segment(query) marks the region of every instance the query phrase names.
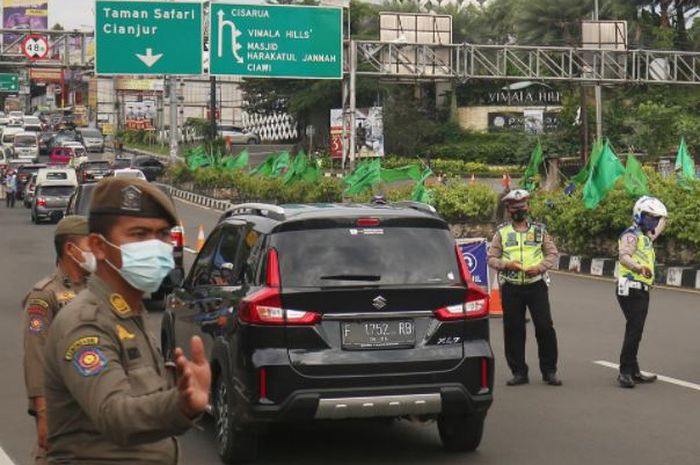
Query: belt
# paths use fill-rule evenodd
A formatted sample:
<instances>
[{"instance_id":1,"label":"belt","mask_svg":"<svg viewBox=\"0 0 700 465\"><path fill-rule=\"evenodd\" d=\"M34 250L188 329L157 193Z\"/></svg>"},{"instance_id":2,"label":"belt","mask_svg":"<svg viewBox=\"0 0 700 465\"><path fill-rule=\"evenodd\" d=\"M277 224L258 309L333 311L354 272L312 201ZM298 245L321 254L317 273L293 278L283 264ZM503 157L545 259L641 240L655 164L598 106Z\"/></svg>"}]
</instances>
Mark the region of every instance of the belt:
<instances>
[{"instance_id":1,"label":"belt","mask_svg":"<svg viewBox=\"0 0 700 465\"><path fill-rule=\"evenodd\" d=\"M534 284L543 280L545 275L541 274L537 276L532 278L528 278L528 281L524 283L518 280L513 281L509 280L506 277L502 278L503 282L504 283L513 284L511 285L521 286L525 285Z\"/></svg>"},{"instance_id":2,"label":"belt","mask_svg":"<svg viewBox=\"0 0 700 465\"><path fill-rule=\"evenodd\" d=\"M644 283L637 281L629 281L629 285L628 283L629 288L637 289L647 291L649 291L652 287Z\"/></svg>"}]
</instances>

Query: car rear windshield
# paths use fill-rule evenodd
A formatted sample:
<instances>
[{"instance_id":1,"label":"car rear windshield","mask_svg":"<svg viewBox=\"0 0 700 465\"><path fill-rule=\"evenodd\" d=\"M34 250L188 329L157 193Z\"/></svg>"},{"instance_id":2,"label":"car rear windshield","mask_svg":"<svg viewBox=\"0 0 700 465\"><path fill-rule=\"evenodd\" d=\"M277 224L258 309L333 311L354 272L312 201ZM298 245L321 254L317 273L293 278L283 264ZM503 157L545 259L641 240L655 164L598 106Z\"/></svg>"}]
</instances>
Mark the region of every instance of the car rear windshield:
<instances>
[{"instance_id":1,"label":"car rear windshield","mask_svg":"<svg viewBox=\"0 0 700 465\"><path fill-rule=\"evenodd\" d=\"M97 130L81 130L81 133L84 138L102 138L102 134Z\"/></svg>"},{"instance_id":2,"label":"car rear windshield","mask_svg":"<svg viewBox=\"0 0 700 465\"><path fill-rule=\"evenodd\" d=\"M15 136L14 141L15 148L16 147L27 147L36 146L37 142L36 137L32 136Z\"/></svg>"},{"instance_id":3,"label":"car rear windshield","mask_svg":"<svg viewBox=\"0 0 700 465\"><path fill-rule=\"evenodd\" d=\"M397 227L378 228L346 228L291 231L276 234L274 245L278 251L283 286L300 287L331 287L373 285L416 285L455 284L461 281L454 246L454 240L448 231L431 228Z\"/></svg>"},{"instance_id":4,"label":"car rear windshield","mask_svg":"<svg viewBox=\"0 0 700 465\"><path fill-rule=\"evenodd\" d=\"M14 134L7 134L3 136L2 141L4 143L10 144L14 143Z\"/></svg>"},{"instance_id":5,"label":"car rear windshield","mask_svg":"<svg viewBox=\"0 0 700 465\"><path fill-rule=\"evenodd\" d=\"M84 168L88 170L103 170L110 169L110 163L107 161L97 161L95 162L91 162L84 164Z\"/></svg>"},{"instance_id":6,"label":"car rear windshield","mask_svg":"<svg viewBox=\"0 0 700 465\"><path fill-rule=\"evenodd\" d=\"M42 186L40 189L40 194L46 196L70 196L73 192L74 188L71 186Z\"/></svg>"},{"instance_id":7,"label":"car rear windshield","mask_svg":"<svg viewBox=\"0 0 700 465\"><path fill-rule=\"evenodd\" d=\"M46 175L46 179L49 180L67 180L68 176L66 172L48 172Z\"/></svg>"}]
</instances>

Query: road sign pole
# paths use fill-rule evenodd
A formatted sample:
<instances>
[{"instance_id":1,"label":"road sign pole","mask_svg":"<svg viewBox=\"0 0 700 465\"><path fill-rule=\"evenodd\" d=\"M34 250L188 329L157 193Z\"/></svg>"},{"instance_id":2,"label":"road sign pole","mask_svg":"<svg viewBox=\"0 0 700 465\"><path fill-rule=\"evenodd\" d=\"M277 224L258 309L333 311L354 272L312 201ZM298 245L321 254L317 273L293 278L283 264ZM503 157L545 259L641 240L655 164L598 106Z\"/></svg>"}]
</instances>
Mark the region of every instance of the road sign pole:
<instances>
[{"instance_id":1,"label":"road sign pole","mask_svg":"<svg viewBox=\"0 0 700 465\"><path fill-rule=\"evenodd\" d=\"M169 135L170 145L170 159L171 163L177 163L178 142L177 101L177 88L175 76L170 75L168 80L169 90L169 119L170 131Z\"/></svg>"},{"instance_id":2,"label":"road sign pole","mask_svg":"<svg viewBox=\"0 0 700 465\"><path fill-rule=\"evenodd\" d=\"M357 57L357 45L355 41L351 39L350 44L350 69L349 92L350 125L350 146L349 154L350 168L355 169L356 147L356 79Z\"/></svg>"},{"instance_id":3,"label":"road sign pole","mask_svg":"<svg viewBox=\"0 0 700 465\"><path fill-rule=\"evenodd\" d=\"M216 94L216 76L210 76L210 87L209 118L211 141L212 142L216 139L217 135L217 122L216 113L217 109Z\"/></svg>"},{"instance_id":4,"label":"road sign pole","mask_svg":"<svg viewBox=\"0 0 700 465\"><path fill-rule=\"evenodd\" d=\"M603 131L602 100L602 89L600 84L596 84L595 89L596 120L596 136L598 140L602 140L603 135ZM595 0L594 7L594 17L595 21L599 21L599 4L598 0ZM598 23L598 27L600 27L600 23ZM601 73L603 70L601 66Z\"/></svg>"}]
</instances>

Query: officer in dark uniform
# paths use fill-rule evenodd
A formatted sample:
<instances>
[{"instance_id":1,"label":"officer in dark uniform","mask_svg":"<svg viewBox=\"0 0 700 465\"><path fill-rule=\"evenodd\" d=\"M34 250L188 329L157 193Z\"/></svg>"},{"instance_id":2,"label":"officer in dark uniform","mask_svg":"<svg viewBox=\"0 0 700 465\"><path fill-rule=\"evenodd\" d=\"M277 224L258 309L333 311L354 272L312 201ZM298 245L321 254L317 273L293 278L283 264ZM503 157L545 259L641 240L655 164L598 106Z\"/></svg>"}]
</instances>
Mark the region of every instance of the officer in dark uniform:
<instances>
[{"instance_id":1,"label":"officer in dark uniform","mask_svg":"<svg viewBox=\"0 0 700 465\"><path fill-rule=\"evenodd\" d=\"M57 259L57 265L53 274L37 282L23 300L24 371L25 385L29 402L28 413L35 417L38 439L32 455L36 464L46 464L46 443L47 435L46 412L44 392L44 358L43 351L48 334L49 326L61 308L73 300L77 293L84 288L86 278L90 272L94 270L94 256L89 252L87 243L88 229L87 218L80 216L67 216L58 223L54 233L54 241Z\"/></svg>"},{"instance_id":2,"label":"officer in dark uniform","mask_svg":"<svg viewBox=\"0 0 700 465\"><path fill-rule=\"evenodd\" d=\"M171 199L159 189L142 180L125 178L107 178L96 185L89 211L89 245L97 260L96 271L88 281L87 288L70 304L64 308L54 322L47 342L45 371L49 437L49 463L122 464L126 463L175 464L178 460L178 445L174 437L187 431L208 406L211 375L201 339L194 337L191 343L191 360L187 359L180 348L175 350L173 367L175 374L167 370L153 336L148 329L142 298L144 293L155 291L174 266L169 232L178 222Z\"/></svg>"},{"instance_id":3,"label":"officer in dark uniform","mask_svg":"<svg viewBox=\"0 0 700 465\"><path fill-rule=\"evenodd\" d=\"M528 368L525 360L526 320L526 309L529 309L535 328L541 372L544 380L549 385L558 386L562 384L557 375L558 351L556 333L553 325L548 294L549 278L547 271L555 265L558 254L557 248L543 224L528 221L528 204L529 194L527 190L516 189L504 196L503 201L512 220L499 226L492 240L488 254L488 265L498 271L498 277L501 288L503 311L504 341L507 362L513 374L513 378L507 381L507 385L512 386L529 383Z\"/></svg>"}]
</instances>

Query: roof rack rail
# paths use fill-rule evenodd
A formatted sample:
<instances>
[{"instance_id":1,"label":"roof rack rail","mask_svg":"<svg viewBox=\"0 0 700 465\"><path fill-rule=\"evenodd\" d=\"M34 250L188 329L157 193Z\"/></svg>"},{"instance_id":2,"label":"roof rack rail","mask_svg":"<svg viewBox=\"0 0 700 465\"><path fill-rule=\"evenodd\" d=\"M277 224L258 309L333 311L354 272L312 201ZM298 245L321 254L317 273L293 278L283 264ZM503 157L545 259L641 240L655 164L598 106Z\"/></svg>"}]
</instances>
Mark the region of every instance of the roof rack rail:
<instances>
[{"instance_id":1,"label":"roof rack rail","mask_svg":"<svg viewBox=\"0 0 700 465\"><path fill-rule=\"evenodd\" d=\"M235 205L225 211L220 220L228 218L237 214L250 214L267 217L275 220L282 221L286 219L286 214L284 208L278 205L262 203L244 203Z\"/></svg>"},{"instance_id":2,"label":"roof rack rail","mask_svg":"<svg viewBox=\"0 0 700 465\"><path fill-rule=\"evenodd\" d=\"M408 208L438 216L437 210L432 206L426 203L419 202L415 201L398 201L391 204L395 206Z\"/></svg>"}]
</instances>

